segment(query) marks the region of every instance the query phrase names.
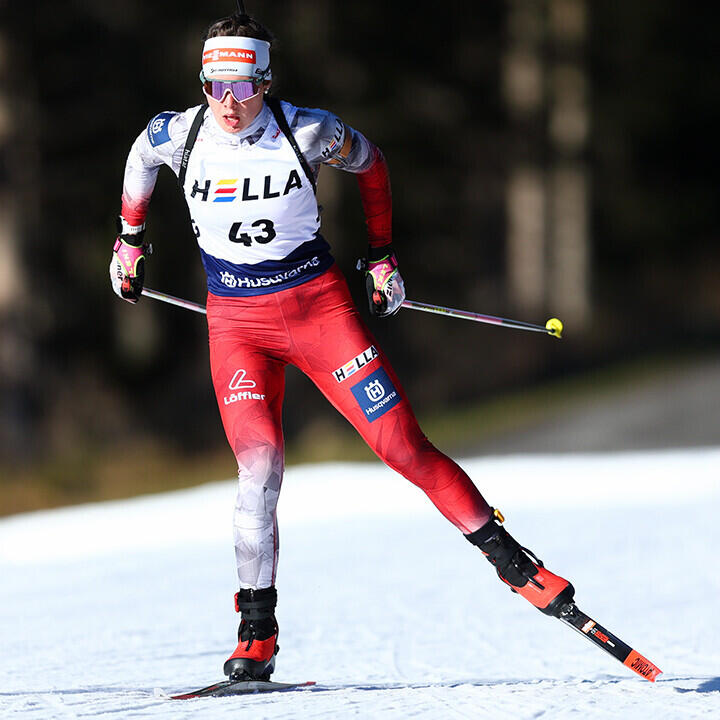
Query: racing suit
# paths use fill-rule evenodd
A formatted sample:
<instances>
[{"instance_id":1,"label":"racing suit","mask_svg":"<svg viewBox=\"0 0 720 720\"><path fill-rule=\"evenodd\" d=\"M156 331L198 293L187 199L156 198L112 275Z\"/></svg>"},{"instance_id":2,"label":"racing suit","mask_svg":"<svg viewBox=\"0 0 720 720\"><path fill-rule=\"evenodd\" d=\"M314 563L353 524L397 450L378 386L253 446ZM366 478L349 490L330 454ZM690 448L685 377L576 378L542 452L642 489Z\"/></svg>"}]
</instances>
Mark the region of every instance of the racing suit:
<instances>
[{"instance_id":1,"label":"racing suit","mask_svg":"<svg viewBox=\"0 0 720 720\"><path fill-rule=\"evenodd\" d=\"M207 109L187 166L183 189L208 279L207 315L212 379L226 435L237 460L239 484L234 517L234 537L240 588L265 588L274 585L278 552L276 509L285 465L281 421L285 366L292 363L307 375L385 463L423 490L444 516L466 535L486 524L492 511L464 471L429 442L420 429L397 376L353 304L344 278L334 262L328 245L320 233L320 218L314 189L299 160L266 104L250 126L238 133L224 132ZM380 151L362 135L325 110L300 108L283 101L282 108L294 136L315 178L323 163L357 174L372 247L390 243L390 193L387 167ZM133 145L126 165L121 214L132 225L143 223L159 167L165 164L178 174L190 125L200 106L180 113L164 112L152 119Z\"/></svg>"}]
</instances>

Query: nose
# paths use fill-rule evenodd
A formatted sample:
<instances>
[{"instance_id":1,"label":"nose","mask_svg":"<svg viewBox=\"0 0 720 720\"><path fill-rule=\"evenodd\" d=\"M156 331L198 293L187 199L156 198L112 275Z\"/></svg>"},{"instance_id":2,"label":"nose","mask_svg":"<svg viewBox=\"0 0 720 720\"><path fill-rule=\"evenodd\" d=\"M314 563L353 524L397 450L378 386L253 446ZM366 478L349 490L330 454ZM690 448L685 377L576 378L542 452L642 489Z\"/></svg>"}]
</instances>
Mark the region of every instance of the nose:
<instances>
[{"instance_id":1,"label":"nose","mask_svg":"<svg viewBox=\"0 0 720 720\"><path fill-rule=\"evenodd\" d=\"M221 102L224 106L228 108L232 108L238 104L231 91L228 89L225 94Z\"/></svg>"}]
</instances>

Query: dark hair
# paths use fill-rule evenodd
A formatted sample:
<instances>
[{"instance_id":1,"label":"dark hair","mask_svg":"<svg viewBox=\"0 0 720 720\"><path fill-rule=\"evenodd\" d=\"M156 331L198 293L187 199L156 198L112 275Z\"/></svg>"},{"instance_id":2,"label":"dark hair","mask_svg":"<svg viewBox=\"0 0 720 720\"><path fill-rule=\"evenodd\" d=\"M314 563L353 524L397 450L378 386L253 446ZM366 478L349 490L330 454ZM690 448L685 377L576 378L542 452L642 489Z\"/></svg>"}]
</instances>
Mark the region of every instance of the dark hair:
<instances>
[{"instance_id":1,"label":"dark hair","mask_svg":"<svg viewBox=\"0 0 720 720\"><path fill-rule=\"evenodd\" d=\"M203 41L213 37L224 36L234 36L249 37L269 42L272 48L275 38L271 31L247 14L234 13L233 15L218 20L212 23L207 29L203 37Z\"/></svg>"}]
</instances>

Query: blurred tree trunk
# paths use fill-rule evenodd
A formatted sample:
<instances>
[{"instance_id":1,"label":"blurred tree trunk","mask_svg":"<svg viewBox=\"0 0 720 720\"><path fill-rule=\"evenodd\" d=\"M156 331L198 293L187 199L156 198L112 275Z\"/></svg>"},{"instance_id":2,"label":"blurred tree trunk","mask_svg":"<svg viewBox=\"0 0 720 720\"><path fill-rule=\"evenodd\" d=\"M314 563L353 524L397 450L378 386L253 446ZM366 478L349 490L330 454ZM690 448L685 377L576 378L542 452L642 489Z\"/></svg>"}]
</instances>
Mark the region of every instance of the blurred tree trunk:
<instances>
[{"instance_id":1,"label":"blurred tree trunk","mask_svg":"<svg viewBox=\"0 0 720 720\"><path fill-rule=\"evenodd\" d=\"M588 133L587 81L583 60L583 50L586 33L586 0L509 0L507 8L507 43L503 66L503 89L511 120L513 156L509 167L506 200L507 223L507 273L510 298L520 312L535 316L546 310L560 315L577 329L586 323L590 313L589 279L588 182L584 159Z\"/></svg>"},{"instance_id":2,"label":"blurred tree trunk","mask_svg":"<svg viewBox=\"0 0 720 720\"><path fill-rule=\"evenodd\" d=\"M512 157L509 164L506 197L507 229L507 274L510 299L520 313L530 316L539 314L544 306L547 293L546 248L548 219L546 211L547 197L547 186L544 168L545 122L544 112L546 107L544 42L545 36L545 22L544 3L536 0L509 0L507 4L507 46L504 54L502 86L510 117L512 137Z\"/></svg>"},{"instance_id":3,"label":"blurred tree trunk","mask_svg":"<svg viewBox=\"0 0 720 720\"><path fill-rule=\"evenodd\" d=\"M550 0L549 13L549 32L552 50L552 60L550 68L550 109L548 127L552 152L550 171L550 198L549 219L550 237L548 306L551 312L560 314L567 324L579 329L588 322L590 312L589 273L588 173L585 164L585 152L589 133L588 82L583 54L586 35L587 13L586 0Z\"/></svg>"},{"instance_id":4,"label":"blurred tree trunk","mask_svg":"<svg viewBox=\"0 0 720 720\"><path fill-rule=\"evenodd\" d=\"M30 109L37 106L26 85L21 93L12 76L10 59L16 65L22 65L21 50L13 40L13 34L8 27L10 9L4 5L0 30L0 457L15 460L20 459L29 453L32 447L31 420L31 390L37 386L33 349L33 325L28 312L31 301L27 276L22 263L22 239L35 213L31 211L32 196L29 192L36 166L36 137Z\"/></svg>"}]
</instances>

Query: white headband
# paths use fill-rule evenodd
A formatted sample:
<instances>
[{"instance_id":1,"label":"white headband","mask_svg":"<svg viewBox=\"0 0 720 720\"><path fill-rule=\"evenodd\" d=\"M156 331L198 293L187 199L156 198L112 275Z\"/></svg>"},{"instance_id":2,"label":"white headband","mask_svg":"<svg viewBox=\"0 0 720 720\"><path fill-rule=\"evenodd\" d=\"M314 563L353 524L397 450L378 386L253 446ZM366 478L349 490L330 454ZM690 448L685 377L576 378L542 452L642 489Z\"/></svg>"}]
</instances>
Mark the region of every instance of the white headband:
<instances>
[{"instance_id":1,"label":"white headband","mask_svg":"<svg viewBox=\"0 0 720 720\"><path fill-rule=\"evenodd\" d=\"M271 79L270 62L270 43L255 38L232 36L219 36L210 38L204 42L202 58L202 70L205 78L209 80L220 75L240 75L265 80Z\"/></svg>"}]
</instances>

